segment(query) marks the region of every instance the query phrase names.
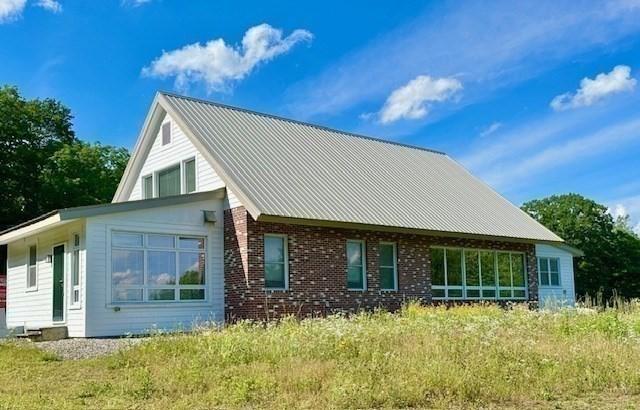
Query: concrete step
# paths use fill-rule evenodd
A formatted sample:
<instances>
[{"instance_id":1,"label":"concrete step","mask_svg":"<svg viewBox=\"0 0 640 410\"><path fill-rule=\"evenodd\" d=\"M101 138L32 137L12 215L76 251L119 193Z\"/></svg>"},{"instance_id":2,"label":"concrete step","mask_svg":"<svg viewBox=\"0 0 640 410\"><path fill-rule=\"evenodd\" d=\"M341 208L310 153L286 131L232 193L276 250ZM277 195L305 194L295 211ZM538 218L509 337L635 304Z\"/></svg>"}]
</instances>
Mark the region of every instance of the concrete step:
<instances>
[{"instance_id":1,"label":"concrete step","mask_svg":"<svg viewBox=\"0 0 640 410\"><path fill-rule=\"evenodd\" d=\"M14 335L19 338L26 338L34 342L51 341L66 339L68 336L67 326L58 326L56 327L48 327L36 329L25 329L23 333Z\"/></svg>"}]
</instances>

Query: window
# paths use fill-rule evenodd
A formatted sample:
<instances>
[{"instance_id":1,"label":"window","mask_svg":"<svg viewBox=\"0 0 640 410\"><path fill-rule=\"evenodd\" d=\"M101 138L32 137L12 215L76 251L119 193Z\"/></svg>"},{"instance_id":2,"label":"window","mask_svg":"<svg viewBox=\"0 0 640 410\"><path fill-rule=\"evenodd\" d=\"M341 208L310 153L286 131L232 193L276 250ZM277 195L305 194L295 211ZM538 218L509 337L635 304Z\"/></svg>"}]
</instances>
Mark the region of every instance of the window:
<instances>
[{"instance_id":1,"label":"window","mask_svg":"<svg viewBox=\"0 0 640 410\"><path fill-rule=\"evenodd\" d=\"M206 273L205 264L206 256L205 239L201 237L123 232L113 231L111 239L111 269L112 301L116 303L139 302L151 302L202 301L206 299L205 290Z\"/></svg>"},{"instance_id":2,"label":"window","mask_svg":"<svg viewBox=\"0 0 640 410\"><path fill-rule=\"evenodd\" d=\"M27 289L35 289L37 286L37 246L32 244L29 248L28 253L27 283Z\"/></svg>"},{"instance_id":3,"label":"window","mask_svg":"<svg viewBox=\"0 0 640 410\"><path fill-rule=\"evenodd\" d=\"M73 243L71 255L72 259L71 268L71 306L78 306L80 303L80 236L77 234L73 234Z\"/></svg>"},{"instance_id":4,"label":"window","mask_svg":"<svg viewBox=\"0 0 640 410\"><path fill-rule=\"evenodd\" d=\"M162 170L157 173L157 197L163 197L177 195L181 194L180 171L180 166L179 164L172 167Z\"/></svg>"},{"instance_id":5,"label":"window","mask_svg":"<svg viewBox=\"0 0 640 410\"><path fill-rule=\"evenodd\" d=\"M163 146L169 144L171 141L171 123L169 122L165 122L167 123L162 124L162 144Z\"/></svg>"},{"instance_id":6,"label":"window","mask_svg":"<svg viewBox=\"0 0 640 410\"><path fill-rule=\"evenodd\" d=\"M397 264L396 243L380 243L379 252L379 261L380 283L381 290L397 290Z\"/></svg>"},{"instance_id":7,"label":"window","mask_svg":"<svg viewBox=\"0 0 640 410\"><path fill-rule=\"evenodd\" d=\"M191 159L184 162L184 179L185 193L190 193L196 191L196 174L195 159Z\"/></svg>"},{"instance_id":8,"label":"window","mask_svg":"<svg viewBox=\"0 0 640 410\"><path fill-rule=\"evenodd\" d=\"M264 276L266 289L288 289L288 264L287 237L283 235L267 234L264 237Z\"/></svg>"},{"instance_id":9,"label":"window","mask_svg":"<svg viewBox=\"0 0 640 410\"><path fill-rule=\"evenodd\" d=\"M142 182L143 199L148 199L153 198L153 179L152 175L150 175L143 177Z\"/></svg>"},{"instance_id":10,"label":"window","mask_svg":"<svg viewBox=\"0 0 640 410\"><path fill-rule=\"evenodd\" d=\"M524 254L513 252L500 252L484 250L449 248L431 248L432 295L434 299L525 299L527 295Z\"/></svg>"},{"instance_id":11,"label":"window","mask_svg":"<svg viewBox=\"0 0 640 410\"><path fill-rule=\"evenodd\" d=\"M349 290L366 290L365 258L365 245L364 241L358 240L348 240L346 245L347 255L347 286Z\"/></svg>"},{"instance_id":12,"label":"window","mask_svg":"<svg viewBox=\"0 0 640 410\"><path fill-rule=\"evenodd\" d=\"M540 286L560 286L559 258L555 258L539 257L538 260L538 267L540 278Z\"/></svg>"}]
</instances>

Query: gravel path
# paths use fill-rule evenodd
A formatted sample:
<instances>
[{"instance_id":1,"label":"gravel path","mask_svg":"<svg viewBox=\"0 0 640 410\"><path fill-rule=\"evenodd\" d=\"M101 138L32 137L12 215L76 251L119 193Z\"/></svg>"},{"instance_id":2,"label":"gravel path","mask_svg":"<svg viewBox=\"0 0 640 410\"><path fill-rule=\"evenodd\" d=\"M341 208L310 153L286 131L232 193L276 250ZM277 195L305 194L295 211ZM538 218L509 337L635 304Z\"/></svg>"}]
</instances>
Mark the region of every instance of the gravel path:
<instances>
[{"instance_id":1,"label":"gravel path","mask_svg":"<svg viewBox=\"0 0 640 410\"><path fill-rule=\"evenodd\" d=\"M94 338L90 339L66 339L55 341L42 342L34 343L34 346L54 354L63 359L85 359L108 355L122 349L125 349L143 342L146 338Z\"/></svg>"}]
</instances>

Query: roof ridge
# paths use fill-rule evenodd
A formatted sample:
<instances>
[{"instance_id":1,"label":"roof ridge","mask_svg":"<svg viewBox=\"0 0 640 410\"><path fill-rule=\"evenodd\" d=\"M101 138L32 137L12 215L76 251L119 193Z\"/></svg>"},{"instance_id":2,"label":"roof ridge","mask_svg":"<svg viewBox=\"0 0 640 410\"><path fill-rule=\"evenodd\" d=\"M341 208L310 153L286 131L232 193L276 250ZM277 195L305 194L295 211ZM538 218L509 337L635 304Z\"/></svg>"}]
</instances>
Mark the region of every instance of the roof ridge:
<instances>
[{"instance_id":1,"label":"roof ridge","mask_svg":"<svg viewBox=\"0 0 640 410\"><path fill-rule=\"evenodd\" d=\"M318 124L306 122L277 115L253 110L209 100L188 96L162 90L158 93L168 96L206 104L237 111L288 122L332 132L372 141L394 145L402 147L414 149L442 155L447 155L445 152L429 148L384 139L342 130Z\"/></svg>"}]
</instances>

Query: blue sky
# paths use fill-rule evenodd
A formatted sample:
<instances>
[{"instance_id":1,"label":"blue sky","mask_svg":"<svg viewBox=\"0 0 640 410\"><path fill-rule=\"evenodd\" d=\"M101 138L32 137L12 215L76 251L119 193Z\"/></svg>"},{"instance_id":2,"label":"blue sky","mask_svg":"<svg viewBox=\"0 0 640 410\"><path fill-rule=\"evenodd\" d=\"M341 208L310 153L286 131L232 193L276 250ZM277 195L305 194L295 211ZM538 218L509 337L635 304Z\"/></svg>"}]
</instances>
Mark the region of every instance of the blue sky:
<instances>
[{"instance_id":1,"label":"blue sky","mask_svg":"<svg viewBox=\"0 0 640 410\"><path fill-rule=\"evenodd\" d=\"M558 193L577 192L608 205L614 213L628 213L640 231L640 71L640 0L512 2L508 1L392 2L353 1L349 2L249 2L153 0L72 1L60 0L0 0L0 84L16 84L27 97L57 97L73 110L78 138L132 148L155 91L168 90L401 142L444 150L515 203Z\"/></svg>"}]
</instances>

